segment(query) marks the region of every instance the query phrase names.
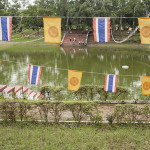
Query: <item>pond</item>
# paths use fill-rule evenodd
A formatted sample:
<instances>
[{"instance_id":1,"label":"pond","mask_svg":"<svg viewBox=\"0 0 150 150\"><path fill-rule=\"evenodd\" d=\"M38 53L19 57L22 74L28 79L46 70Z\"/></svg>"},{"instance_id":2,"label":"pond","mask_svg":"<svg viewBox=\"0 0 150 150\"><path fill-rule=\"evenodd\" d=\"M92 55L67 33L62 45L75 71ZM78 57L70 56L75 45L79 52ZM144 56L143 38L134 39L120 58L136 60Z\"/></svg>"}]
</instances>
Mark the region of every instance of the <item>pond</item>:
<instances>
[{"instance_id":1,"label":"pond","mask_svg":"<svg viewBox=\"0 0 150 150\"><path fill-rule=\"evenodd\" d=\"M118 74L118 82L117 86L120 86L126 88L131 91L132 95L131 99L135 99L139 98L139 95L142 95L141 90L141 76L146 75L150 75L150 47L146 46L136 45L113 45L103 44L99 46L79 47L61 47L57 45L43 44L33 44L23 44L9 45L1 49L0 50L0 59L7 60L0 63L0 84L5 84L10 86L21 85L25 86L35 90L35 91L39 91L39 87L46 84L53 86L64 86L67 90L68 82L68 69L73 70L77 70L84 71L83 73L81 85L104 85L105 74ZM32 85L29 84L28 79L28 64L43 66L42 70L40 86ZM130 67L128 69L124 69L121 67L125 65Z\"/></svg>"}]
</instances>

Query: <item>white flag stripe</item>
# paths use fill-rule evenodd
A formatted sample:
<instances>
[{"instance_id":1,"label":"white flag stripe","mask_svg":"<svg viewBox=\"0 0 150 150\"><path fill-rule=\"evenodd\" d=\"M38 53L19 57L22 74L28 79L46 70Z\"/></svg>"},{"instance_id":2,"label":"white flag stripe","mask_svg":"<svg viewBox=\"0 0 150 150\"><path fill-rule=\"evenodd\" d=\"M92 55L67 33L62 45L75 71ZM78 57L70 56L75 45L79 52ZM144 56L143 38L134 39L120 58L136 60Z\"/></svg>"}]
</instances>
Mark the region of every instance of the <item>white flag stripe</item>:
<instances>
[{"instance_id":1,"label":"white flag stripe","mask_svg":"<svg viewBox=\"0 0 150 150\"><path fill-rule=\"evenodd\" d=\"M2 31L1 20L1 16L0 18L0 40L2 40Z\"/></svg>"},{"instance_id":2,"label":"white flag stripe","mask_svg":"<svg viewBox=\"0 0 150 150\"><path fill-rule=\"evenodd\" d=\"M108 27L107 23L108 25L107 19L106 17L105 20L105 42L107 42L107 25Z\"/></svg>"},{"instance_id":3,"label":"white flag stripe","mask_svg":"<svg viewBox=\"0 0 150 150\"><path fill-rule=\"evenodd\" d=\"M39 66L38 68L36 80L36 83L35 83L37 86L39 77L40 68Z\"/></svg>"},{"instance_id":4,"label":"white flag stripe","mask_svg":"<svg viewBox=\"0 0 150 150\"><path fill-rule=\"evenodd\" d=\"M98 18L96 18L96 39L98 43L99 41L99 37L98 24Z\"/></svg>"},{"instance_id":5,"label":"white flag stripe","mask_svg":"<svg viewBox=\"0 0 150 150\"><path fill-rule=\"evenodd\" d=\"M33 66L31 66L30 75L30 85L31 83L33 70Z\"/></svg>"},{"instance_id":6,"label":"white flag stripe","mask_svg":"<svg viewBox=\"0 0 150 150\"><path fill-rule=\"evenodd\" d=\"M7 31L8 41L10 41L9 30L10 32L9 27L9 17L7 17Z\"/></svg>"},{"instance_id":7,"label":"white flag stripe","mask_svg":"<svg viewBox=\"0 0 150 150\"><path fill-rule=\"evenodd\" d=\"M116 91L115 90L115 87L116 75L114 75L113 78L113 83L112 92Z\"/></svg>"}]
</instances>

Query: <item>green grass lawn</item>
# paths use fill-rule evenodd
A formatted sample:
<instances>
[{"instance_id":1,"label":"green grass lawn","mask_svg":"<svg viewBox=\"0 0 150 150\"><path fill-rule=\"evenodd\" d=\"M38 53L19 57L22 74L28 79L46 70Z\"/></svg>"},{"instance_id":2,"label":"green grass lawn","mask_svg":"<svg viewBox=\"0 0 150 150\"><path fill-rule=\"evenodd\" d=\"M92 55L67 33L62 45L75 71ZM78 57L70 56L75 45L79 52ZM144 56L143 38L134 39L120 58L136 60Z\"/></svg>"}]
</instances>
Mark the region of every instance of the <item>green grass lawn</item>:
<instances>
[{"instance_id":1,"label":"green grass lawn","mask_svg":"<svg viewBox=\"0 0 150 150\"><path fill-rule=\"evenodd\" d=\"M12 124L10 123L0 123L0 149L2 150L6 149L10 150L29 150L34 149L39 150L43 149L44 150L110 150L120 150L124 149L131 150L135 149L136 150L143 150L141 149L148 150L150 147L150 125L146 124L122 125L113 125L112 127L106 124L97 126L93 125L81 125L79 128L72 124L56 126L57 125L48 125L28 123L29 124L21 123Z\"/></svg>"}]
</instances>

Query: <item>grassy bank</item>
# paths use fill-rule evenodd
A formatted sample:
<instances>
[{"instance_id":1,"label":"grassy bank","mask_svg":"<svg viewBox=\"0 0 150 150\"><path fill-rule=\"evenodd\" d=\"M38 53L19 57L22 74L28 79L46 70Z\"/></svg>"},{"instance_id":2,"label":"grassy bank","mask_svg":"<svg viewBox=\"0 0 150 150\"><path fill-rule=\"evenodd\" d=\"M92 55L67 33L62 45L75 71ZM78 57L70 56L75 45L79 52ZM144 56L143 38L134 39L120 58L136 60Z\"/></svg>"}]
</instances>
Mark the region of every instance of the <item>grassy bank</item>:
<instances>
[{"instance_id":1,"label":"grassy bank","mask_svg":"<svg viewBox=\"0 0 150 150\"><path fill-rule=\"evenodd\" d=\"M16 149L20 150L39 149L47 150L45 149L54 150L52 149L59 150L86 150L111 149L115 149L119 150L124 149L143 149L148 150L150 146L150 131L149 133L150 126L146 124L122 125L112 125L114 126L104 125L95 126L89 125L83 125L77 128L75 125L62 125L58 126L54 125L47 125L31 123L26 124L24 123L18 123L14 124L8 123L2 123L1 121L0 128L0 149L2 150L7 149L11 150Z\"/></svg>"}]
</instances>

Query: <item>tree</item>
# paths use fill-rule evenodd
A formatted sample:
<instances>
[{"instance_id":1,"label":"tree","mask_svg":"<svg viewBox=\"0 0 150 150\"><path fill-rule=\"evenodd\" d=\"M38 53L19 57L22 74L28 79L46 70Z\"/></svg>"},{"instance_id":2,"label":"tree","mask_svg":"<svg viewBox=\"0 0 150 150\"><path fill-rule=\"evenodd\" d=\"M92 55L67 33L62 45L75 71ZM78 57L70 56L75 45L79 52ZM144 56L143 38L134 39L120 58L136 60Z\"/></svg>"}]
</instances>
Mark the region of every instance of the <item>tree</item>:
<instances>
[{"instance_id":1,"label":"tree","mask_svg":"<svg viewBox=\"0 0 150 150\"><path fill-rule=\"evenodd\" d=\"M24 10L25 7L26 9L29 4L29 0L20 0L21 5Z\"/></svg>"},{"instance_id":2,"label":"tree","mask_svg":"<svg viewBox=\"0 0 150 150\"><path fill-rule=\"evenodd\" d=\"M150 12L150 0L142 0L143 3L146 9L146 15L147 17Z\"/></svg>"}]
</instances>

